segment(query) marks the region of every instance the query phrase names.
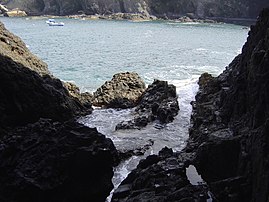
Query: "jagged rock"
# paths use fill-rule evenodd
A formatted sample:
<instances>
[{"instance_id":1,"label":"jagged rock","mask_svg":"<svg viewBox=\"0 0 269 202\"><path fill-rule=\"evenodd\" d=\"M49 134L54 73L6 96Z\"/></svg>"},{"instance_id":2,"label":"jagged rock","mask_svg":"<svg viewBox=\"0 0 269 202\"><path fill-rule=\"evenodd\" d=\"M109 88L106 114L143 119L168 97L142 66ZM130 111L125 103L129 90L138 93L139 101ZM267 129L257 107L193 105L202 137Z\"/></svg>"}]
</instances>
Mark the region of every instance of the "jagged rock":
<instances>
[{"instance_id":1,"label":"jagged rock","mask_svg":"<svg viewBox=\"0 0 269 202\"><path fill-rule=\"evenodd\" d=\"M105 201L113 187L112 181L113 167L119 162L119 156L112 141L93 129L89 128L77 123L73 118L86 112L90 113L92 108L76 98L77 89L75 85L70 85L72 97L62 82L50 75L45 64L31 54L20 39L11 34L0 23L0 41L1 45L0 54L0 165L0 201L35 202L60 201L64 202L83 201ZM80 98L84 98L89 95L85 94Z\"/></svg>"},{"instance_id":2,"label":"jagged rock","mask_svg":"<svg viewBox=\"0 0 269 202\"><path fill-rule=\"evenodd\" d=\"M37 57L30 52L23 41L18 37L11 33L6 29L2 23L0 23L0 46L1 44L0 55L2 55L8 57L14 61L23 65L23 66L28 68L40 74L41 76L50 74L48 68L47 69L47 64L42 61Z\"/></svg>"},{"instance_id":3,"label":"jagged rock","mask_svg":"<svg viewBox=\"0 0 269 202\"><path fill-rule=\"evenodd\" d=\"M192 127L190 131L190 138L186 147L183 151L177 154L172 154L167 151L162 155L154 155L141 162L137 168L132 172L128 176L114 193L112 201L118 202L125 201L206 201L206 195L210 192L211 200L216 201L238 202L245 201L269 201L269 140L268 136L269 132L269 95L268 91L269 87L268 79L269 55L269 9L264 9L258 19L256 25L251 27L248 39L244 46L240 55L236 57L221 75L214 77L208 74L203 74L199 80L200 89L193 104ZM182 169L190 164L194 165L208 185L198 187L194 186L190 188ZM201 198L196 198L198 193L202 194ZM170 176L174 176L171 181Z\"/></svg>"},{"instance_id":4,"label":"jagged rock","mask_svg":"<svg viewBox=\"0 0 269 202\"><path fill-rule=\"evenodd\" d=\"M73 96L73 97L78 99L82 105L86 107L87 108L91 108L92 106L93 95L92 94L88 92L80 93L80 90L78 86L77 86L73 83L67 82L63 82L64 85L67 89L71 96Z\"/></svg>"},{"instance_id":5,"label":"jagged rock","mask_svg":"<svg viewBox=\"0 0 269 202\"><path fill-rule=\"evenodd\" d=\"M88 107L82 105L78 100L69 95L67 90L59 79L53 78L48 72L46 64L30 53L23 42L17 37L7 31L1 23L0 26L0 45L1 43L0 55L0 129L36 122L40 118L49 118L60 121L67 120L76 115L82 112L90 113L92 109L89 105Z\"/></svg>"},{"instance_id":6,"label":"jagged rock","mask_svg":"<svg viewBox=\"0 0 269 202\"><path fill-rule=\"evenodd\" d=\"M269 9L265 9L260 15L255 26L252 26L248 39L244 46L240 55L236 57L233 61L220 76L213 78L207 77L206 82L201 82L200 90L196 97L196 101L194 104L194 112L192 117L193 125L190 134L190 144L197 154L195 160L198 169L204 179L208 182L212 192L219 201L267 201L269 194L269 171L268 163L269 159L268 152L268 117L269 111L268 102L268 77L269 57L268 53L269 49Z\"/></svg>"},{"instance_id":7,"label":"jagged rock","mask_svg":"<svg viewBox=\"0 0 269 202\"><path fill-rule=\"evenodd\" d=\"M86 127L73 121L66 122L64 124L43 119L35 123L22 128L18 128L0 140L0 197L1 201L32 202L62 201L62 202L85 201L104 201L109 194L113 187L112 181L113 171L113 166L118 163L118 154L111 140L106 138L95 129Z\"/></svg>"},{"instance_id":8,"label":"jagged rock","mask_svg":"<svg viewBox=\"0 0 269 202\"><path fill-rule=\"evenodd\" d=\"M125 73L119 73L114 75L111 81L108 81L99 88L93 93L94 97L93 101L93 105L98 106L108 107L115 108L127 108L134 107L145 90L145 84L142 79L141 79L137 73L131 73L127 72Z\"/></svg>"},{"instance_id":9,"label":"jagged rock","mask_svg":"<svg viewBox=\"0 0 269 202\"><path fill-rule=\"evenodd\" d=\"M121 161L128 159L133 156L141 156L145 154L145 152L149 150L153 146L154 142L152 139L149 139L147 145L146 142L143 146L132 149L124 150L118 150L119 156Z\"/></svg>"},{"instance_id":10,"label":"jagged rock","mask_svg":"<svg viewBox=\"0 0 269 202\"><path fill-rule=\"evenodd\" d=\"M152 155L141 161L135 170L133 170L121 184L113 193L112 202L121 202L144 201L167 201L171 202L176 201L200 201L198 202L206 201L207 197L208 197L206 185L192 185L189 181L186 175L186 168L188 164L186 160L185 161L177 157L171 149L165 148L160 151L158 156L156 155Z\"/></svg>"},{"instance_id":11,"label":"jagged rock","mask_svg":"<svg viewBox=\"0 0 269 202\"><path fill-rule=\"evenodd\" d=\"M121 122L116 127L116 129L134 129L144 127L150 122L157 120L161 123L168 123L174 120L174 117L178 114L179 108L176 92L176 88L173 84L169 84L165 81L156 80L150 85L149 85L147 89L141 98L136 108L136 112L137 114L133 120Z\"/></svg>"}]
</instances>

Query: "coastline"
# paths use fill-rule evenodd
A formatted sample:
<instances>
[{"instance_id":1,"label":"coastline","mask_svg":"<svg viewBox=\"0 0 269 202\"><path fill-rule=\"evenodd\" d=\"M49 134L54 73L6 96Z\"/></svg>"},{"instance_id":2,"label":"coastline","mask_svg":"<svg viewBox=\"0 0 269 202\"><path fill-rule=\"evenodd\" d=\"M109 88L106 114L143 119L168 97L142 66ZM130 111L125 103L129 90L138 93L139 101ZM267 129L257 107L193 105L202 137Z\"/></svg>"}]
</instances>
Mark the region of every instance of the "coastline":
<instances>
[{"instance_id":1,"label":"coastline","mask_svg":"<svg viewBox=\"0 0 269 202\"><path fill-rule=\"evenodd\" d=\"M200 89L193 104L192 127L189 134L190 138L187 146L181 153L176 153L171 149L165 147L156 155L149 156L146 160L142 160L138 166L122 183L114 193L112 201L117 202L130 200L147 201L204 201L212 198L221 201L266 201L268 197L268 121L267 90L268 44L269 37L268 28L269 10L264 10L256 26L251 28L248 39L241 52L219 77L213 77L208 74L204 74L199 81ZM36 72L40 67L41 61L34 60L34 56L30 55L23 42L18 43L18 39L8 32L2 27L3 33L1 44L9 55L1 54L1 79L3 86L0 93L5 99L0 108L3 112L2 125L7 126L7 134L1 141L1 181L0 198L6 201L38 201L42 202L55 200L60 201L103 201L113 187L111 180L113 173L113 167L118 164L121 157L111 140L107 139L94 128L90 129L77 123L73 119L76 115L92 109L70 95L60 81L52 77L46 72ZM185 172L191 166L198 170L207 184L192 184ZM25 56L25 61L29 62L29 58L34 62L29 64L16 60L21 55ZM168 114L162 112L168 107L160 107L162 114ZM151 111L155 112L158 105L154 105ZM165 90L174 95L175 91ZM65 117L57 117L60 113Z\"/></svg>"},{"instance_id":2,"label":"coastline","mask_svg":"<svg viewBox=\"0 0 269 202\"><path fill-rule=\"evenodd\" d=\"M71 19L90 20L117 20L122 21L126 20L134 22L141 22L160 21L164 21L182 23L221 23L219 24L224 23L237 25L246 26L248 27L256 23L256 19L248 18L233 18L217 17L195 18L190 17L182 15L176 17L170 18L163 16L159 17L152 15L145 15L138 13L114 13L112 14L107 14L109 15L102 14L88 15L84 14L64 15L30 15L24 16L24 18L37 19L41 19L56 18L54 19L63 18ZM0 17L7 17L2 14Z\"/></svg>"}]
</instances>

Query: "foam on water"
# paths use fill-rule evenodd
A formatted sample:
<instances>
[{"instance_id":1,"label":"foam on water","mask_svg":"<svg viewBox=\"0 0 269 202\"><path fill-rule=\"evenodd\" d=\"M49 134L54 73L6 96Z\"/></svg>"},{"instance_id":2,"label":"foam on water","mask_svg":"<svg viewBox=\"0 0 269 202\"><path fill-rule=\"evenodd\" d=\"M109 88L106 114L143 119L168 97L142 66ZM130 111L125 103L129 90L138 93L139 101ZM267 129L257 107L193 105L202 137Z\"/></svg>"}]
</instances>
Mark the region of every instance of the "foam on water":
<instances>
[{"instance_id":1,"label":"foam on water","mask_svg":"<svg viewBox=\"0 0 269 202\"><path fill-rule=\"evenodd\" d=\"M142 147L151 141L155 141L153 145L143 156L134 156L122 163L114 169L115 174L112 181L115 187L116 188L125 177L134 169L141 159L149 155L158 153L162 148L166 146L173 149L175 151L180 151L185 146L188 135L188 130L190 123L191 106L190 103L193 99L198 89L197 80L198 76L194 76L189 79L181 80L171 80L168 82L174 84L177 88L177 92L180 110L174 121L161 127L158 127L157 123L152 123L140 130L123 130L115 131L116 124L124 120L131 119L135 109L120 110L110 109L95 109L92 114L79 119L79 122L91 127L97 127L98 131L104 134L108 137L112 139L117 149L122 150L128 150ZM112 196L113 190L110 196L106 201L110 201Z\"/></svg>"},{"instance_id":2,"label":"foam on water","mask_svg":"<svg viewBox=\"0 0 269 202\"><path fill-rule=\"evenodd\" d=\"M60 29L56 27L52 28L47 26L44 19L37 18L1 18L1 20L9 30L21 37L31 50L48 64L50 71L57 77L63 80L75 82L80 88L82 92L88 91L93 92L106 81L111 79L115 73L124 72L137 72L145 81L148 86L155 79L165 80L176 86L180 109L179 113L173 122L165 125L160 125L153 123L140 130L125 130L115 131L115 125L121 121L131 119L135 110L95 109L92 114L78 120L89 127L95 127L102 133L111 138L118 149L125 150L143 146L153 140L154 144L143 157L134 157L115 168L115 174L113 181L116 185L135 167L139 160L147 155L156 153L166 145L176 151L181 150L185 145L188 135L188 130L190 123L191 107L190 103L194 98L198 88L197 83L198 76L204 72L208 72L216 76L229 64L245 41L248 31L239 26L224 24L203 24L168 22L143 22L137 23L125 21L120 21L61 19L66 25Z\"/></svg>"}]
</instances>

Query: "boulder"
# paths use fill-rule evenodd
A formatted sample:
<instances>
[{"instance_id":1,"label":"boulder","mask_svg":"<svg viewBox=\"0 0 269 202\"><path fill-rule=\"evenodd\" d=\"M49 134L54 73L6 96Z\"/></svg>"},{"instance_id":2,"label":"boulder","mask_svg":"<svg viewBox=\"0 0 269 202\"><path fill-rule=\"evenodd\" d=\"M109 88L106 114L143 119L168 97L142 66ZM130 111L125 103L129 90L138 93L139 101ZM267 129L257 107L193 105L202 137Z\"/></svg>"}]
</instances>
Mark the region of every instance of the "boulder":
<instances>
[{"instance_id":1,"label":"boulder","mask_svg":"<svg viewBox=\"0 0 269 202\"><path fill-rule=\"evenodd\" d=\"M93 94L94 98L93 101L93 105L97 106L115 108L127 108L134 107L145 90L145 84L142 79L141 79L137 73L133 73L128 72L124 73L119 73L114 75L111 81L108 81L99 88Z\"/></svg>"},{"instance_id":2,"label":"boulder","mask_svg":"<svg viewBox=\"0 0 269 202\"><path fill-rule=\"evenodd\" d=\"M118 163L118 155L112 141L101 134L94 128L89 128L77 123L73 121L69 121L65 123L54 122L50 120L42 119L38 122L16 129L0 140L0 195L1 201L32 202L40 202L55 201L62 202L85 201L104 201L109 194L113 187L112 181L113 171L113 166Z\"/></svg>"},{"instance_id":3,"label":"boulder","mask_svg":"<svg viewBox=\"0 0 269 202\"><path fill-rule=\"evenodd\" d=\"M166 81L155 80L151 85L149 85L147 89L141 98L135 110L137 114L135 116L133 120L121 122L116 127L116 129L129 129L145 127L148 123L154 121L158 121L162 124L168 123L173 121L175 116L178 114L179 108L176 92L176 88L174 85L170 84Z\"/></svg>"},{"instance_id":4,"label":"boulder","mask_svg":"<svg viewBox=\"0 0 269 202\"><path fill-rule=\"evenodd\" d=\"M178 157L177 154L173 153L172 149L164 148L159 153L159 155L154 155L148 156L145 160L141 160L139 164L136 169L132 171L116 190L113 192L112 202L120 202L143 201L160 201L164 202L167 201L171 202L182 201L197 201L202 202L209 198L208 193L208 187L204 184L196 185L192 185L189 180L186 174L186 169L188 165L186 159Z\"/></svg>"},{"instance_id":5,"label":"boulder","mask_svg":"<svg viewBox=\"0 0 269 202\"><path fill-rule=\"evenodd\" d=\"M87 92L81 93L79 87L77 86L73 83L67 82L63 82L64 85L67 89L70 95L79 100L81 104L87 108L91 108L92 106L93 95L91 93Z\"/></svg>"},{"instance_id":6,"label":"boulder","mask_svg":"<svg viewBox=\"0 0 269 202\"><path fill-rule=\"evenodd\" d=\"M15 10L8 11L4 13L4 16L9 17L26 17L27 15L28 14L24 11L17 9L13 9Z\"/></svg>"},{"instance_id":7,"label":"boulder","mask_svg":"<svg viewBox=\"0 0 269 202\"><path fill-rule=\"evenodd\" d=\"M5 5L0 4L0 12L3 13L8 12L8 10Z\"/></svg>"}]
</instances>

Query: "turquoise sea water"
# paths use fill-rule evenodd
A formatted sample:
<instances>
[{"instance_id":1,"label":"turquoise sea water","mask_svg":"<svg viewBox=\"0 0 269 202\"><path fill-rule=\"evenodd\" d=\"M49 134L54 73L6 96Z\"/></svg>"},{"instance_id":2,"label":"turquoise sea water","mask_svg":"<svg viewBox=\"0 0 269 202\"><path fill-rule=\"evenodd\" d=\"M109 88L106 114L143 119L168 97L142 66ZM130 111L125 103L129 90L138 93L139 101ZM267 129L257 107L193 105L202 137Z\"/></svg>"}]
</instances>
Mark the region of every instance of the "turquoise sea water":
<instances>
[{"instance_id":1,"label":"turquoise sea water","mask_svg":"<svg viewBox=\"0 0 269 202\"><path fill-rule=\"evenodd\" d=\"M158 22L139 22L98 20L92 21L73 19L58 19L66 24L62 27L50 27L45 23L46 19L16 18L4 18L0 19L10 31L21 37L31 51L47 63L51 72L60 79L74 82L84 91L94 91L106 81L111 79L113 74L124 71L135 71L145 80L146 84L152 83L153 79L160 79L168 81L176 86L180 108L180 112L173 122L161 127L156 127L156 123L149 124L144 130L134 130L114 131L115 126L119 121L131 118L133 110L115 110L111 109L105 110L97 109L90 115L80 118L79 122L91 127L96 127L101 132L111 138L118 149L123 150L139 147L147 144L153 140L154 144L146 153L146 155L156 153L165 146L171 147L175 150L181 150L184 146L188 137L188 130L190 123L191 107L190 103L195 97L198 87L196 83L200 74L208 72L216 76L221 73L237 54L241 52L241 48L246 40L248 30L241 26L225 24L211 24L179 23L166 21ZM113 181L116 186L135 166L141 157L133 157L116 168Z\"/></svg>"},{"instance_id":2,"label":"turquoise sea water","mask_svg":"<svg viewBox=\"0 0 269 202\"><path fill-rule=\"evenodd\" d=\"M18 18L0 18L7 28L22 38L28 46L30 50L44 60L49 66L50 71L56 76L64 80L70 80L75 82L84 90L93 91L107 80L111 79L112 75L118 72L125 71L136 71L144 78L147 83L151 83L154 78L176 81L183 79L189 79L194 75L199 75L206 71L218 75L224 68L240 50L243 44L246 39L247 31L240 26L224 24L183 24L172 22L141 22L92 20L58 19L66 24L62 27L51 27L46 24L44 19Z\"/></svg>"}]
</instances>

